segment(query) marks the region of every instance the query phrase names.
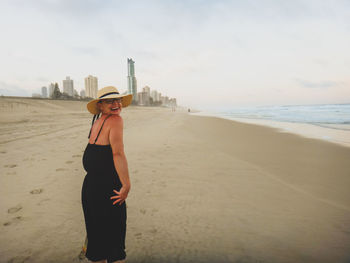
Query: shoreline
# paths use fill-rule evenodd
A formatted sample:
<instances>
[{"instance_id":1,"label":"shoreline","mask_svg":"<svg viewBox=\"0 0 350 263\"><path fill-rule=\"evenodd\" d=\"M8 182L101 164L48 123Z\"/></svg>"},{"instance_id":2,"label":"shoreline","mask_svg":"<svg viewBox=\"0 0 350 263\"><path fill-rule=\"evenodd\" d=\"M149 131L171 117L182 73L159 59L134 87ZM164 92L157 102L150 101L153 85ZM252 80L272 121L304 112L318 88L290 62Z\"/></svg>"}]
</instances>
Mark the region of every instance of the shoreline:
<instances>
[{"instance_id":1,"label":"shoreline","mask_svg":"<svg viewBox=\"0 0 350 263\"><path fill-rule=\"evenodd\" d=\"M289 122L261 119L230 117L221 116L217 114L199 112L191 114L194 116L201 116L214 117L238 122L243 123L259 125L273 128L278 130L278 132L295 134L301 136L305 138L311 138L326 141L340 145L350 147L350 124L326 124L318 123L320 124L307 123Z\"/></svg>"}]
</instances>

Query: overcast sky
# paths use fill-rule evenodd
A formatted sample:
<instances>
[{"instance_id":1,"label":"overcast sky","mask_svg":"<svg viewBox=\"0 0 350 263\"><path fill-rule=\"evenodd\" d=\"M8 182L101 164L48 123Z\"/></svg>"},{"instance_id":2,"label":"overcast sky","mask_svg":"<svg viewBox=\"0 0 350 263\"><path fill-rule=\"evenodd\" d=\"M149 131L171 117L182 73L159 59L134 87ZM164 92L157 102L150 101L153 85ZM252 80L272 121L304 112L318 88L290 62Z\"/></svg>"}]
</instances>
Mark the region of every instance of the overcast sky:
<instances>
[{"instance_id":1,"label":"overcast sky","mask_svg":"<svg viewBox=\"0 0 350 263\"><path fill-rule=\"evenodd\" d=\"M146 85L171 97L176 97L181 105L203 108L223 106L337 103L350 103L350 1L332 0L258 0L254 1L188 0L139 1L85 0L0 0L0 30L1 34L0 51L0 95L29 95L52 82L58 82L61 88L64 77L69 76L74 80L74 87L79 91L84 88L84 77L90 74L98 77L100 88L107 85L114 85L122 91L127 90L127 58L133 58L139 90Z\"/></svg>"}]
</instances>

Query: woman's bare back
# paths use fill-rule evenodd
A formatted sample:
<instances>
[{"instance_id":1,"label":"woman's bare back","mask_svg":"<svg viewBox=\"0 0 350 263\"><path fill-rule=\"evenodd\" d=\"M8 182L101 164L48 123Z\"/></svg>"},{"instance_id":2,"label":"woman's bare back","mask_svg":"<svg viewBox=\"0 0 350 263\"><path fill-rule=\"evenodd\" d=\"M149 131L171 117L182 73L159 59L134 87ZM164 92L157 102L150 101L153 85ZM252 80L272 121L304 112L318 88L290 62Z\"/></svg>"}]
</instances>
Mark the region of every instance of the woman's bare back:
<instances>
[{"instance_id":1,"label":"woman's bare back","mask_svg":"<svg viewBox=\"0 0 350 263\"><path fill-rule=\"evenodd\" d=\"M109 145L110 143L109 137L110 131L111 128L114 122L119 118L122 118L119 116L114 116L110 115L105 117L104 116L100 118L93 124L89 141L90 144L94 144L95 142L96 137L98 136L98 138L96 142L96 144L101 145ZM102 124L103 125L103 129L101 131L101 129ZM101 133L98 135L99 131Z\"/></svg>"}]
</instances>

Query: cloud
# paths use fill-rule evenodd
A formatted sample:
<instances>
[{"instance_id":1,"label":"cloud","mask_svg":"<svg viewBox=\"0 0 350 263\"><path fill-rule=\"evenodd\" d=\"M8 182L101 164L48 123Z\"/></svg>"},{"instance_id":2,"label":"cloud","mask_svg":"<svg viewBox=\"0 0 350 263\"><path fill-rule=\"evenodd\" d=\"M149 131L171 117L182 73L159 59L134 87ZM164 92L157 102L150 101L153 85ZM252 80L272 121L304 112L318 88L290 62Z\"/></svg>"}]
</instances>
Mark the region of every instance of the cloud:
<instances>
[{"instance_id":1,"label":"cloud","mask_svg":"<svg viewBox=\"0 0 350 263\"><path fill-rule=\"evenodd\" d=\"M295 79L296 81L299 85L300 86L304 88L317 88L322 89L327 88L338 87L340 83L332 81L327 81L313 82L305 80L299 79Z\"/></svg>"}]
</instances>

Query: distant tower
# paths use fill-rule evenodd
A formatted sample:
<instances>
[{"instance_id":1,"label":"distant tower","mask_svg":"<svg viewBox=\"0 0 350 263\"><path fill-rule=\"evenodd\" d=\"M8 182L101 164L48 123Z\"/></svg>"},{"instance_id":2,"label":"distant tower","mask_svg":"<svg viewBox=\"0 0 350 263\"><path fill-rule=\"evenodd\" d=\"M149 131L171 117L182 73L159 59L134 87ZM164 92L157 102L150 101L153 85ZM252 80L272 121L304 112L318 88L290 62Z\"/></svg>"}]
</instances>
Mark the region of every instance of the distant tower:
<instances>
[{"instance_id":1,"label":"distant tower","mask_svg":"<svg viewBox=\"0 0 350 263\"><path fill-rule=\"evenodd\" d=\"M133 95L133 102L136 102L137 100L137 83L135 75L134 63L135 63L131 58L129 59L128 57L127 61L128 65L128 93Z\"/></svg>"},{"instance_id":2,"label":"distant tower","mask_svg":"<svg viewBox=\"0 0 350 263\"><path fill-rule=\"evenodd\" d=\"M85 98L85 90L81 90L80 92L80 96L83 98Z\"/></svg>"},{"instance_id":3,"label":"distant tower","mask_svg":"<svg viewBox=\"0 0 350 263\"><path fill-rule=\"evenodd\" d=\"M41 89L42 94L42 98L47 98L48 97L47 90L47 89L44 85Z\"/></svg>"},{"instance_id":4,"label":"distant tower","mask_svg":"<svg viewBox=\"0 0 350 263\"><path fill-rule=\"evenodd\" d=\"M148 95L149 97L151 92L150 91L150 87L146 86L143 88L143 92L146 92Z\"/></svg>"},{"instance_id":5,"label":"distant tower","mask_svg":"<svg viewBox=\"0 0 350 263\"><path fill-rule=\"evenodd\" d=\"M73 79L72 81L68 75L66 78L66 80L63 80L63 92L69 95L69 96L73 96L74 95L73 90L74 92Z\"/></svg>"},{"instance_id":6,"label":"distant tower","mask_svg":"<svg viewBox=\"0 0 350 263\"><path fill-rule=\"evenodd\" d=\"M91 98L97 98L98 82L98 78L91 75L89 75L89 76L85 78L85 96Z\"/></svg>"},{"instance_id":7,"label":"distant tower","mask_svg":"<svg viewBox=\"0 0 350 263\"><path fill-rule=\"evenodd\" d=\"M49 86L49 96L51 99L55 86L55 84L54 83L50 83Z\"/></svg>"}]
</instances>

